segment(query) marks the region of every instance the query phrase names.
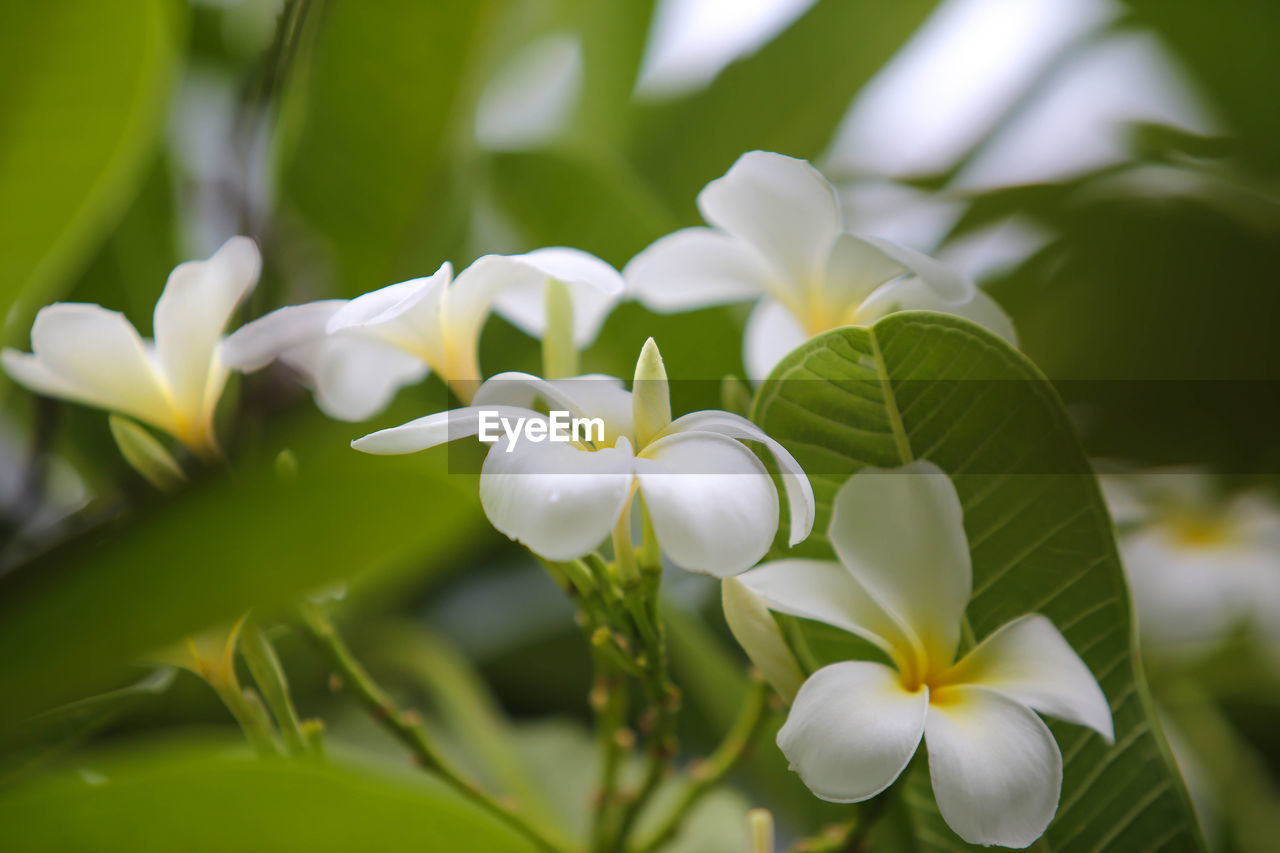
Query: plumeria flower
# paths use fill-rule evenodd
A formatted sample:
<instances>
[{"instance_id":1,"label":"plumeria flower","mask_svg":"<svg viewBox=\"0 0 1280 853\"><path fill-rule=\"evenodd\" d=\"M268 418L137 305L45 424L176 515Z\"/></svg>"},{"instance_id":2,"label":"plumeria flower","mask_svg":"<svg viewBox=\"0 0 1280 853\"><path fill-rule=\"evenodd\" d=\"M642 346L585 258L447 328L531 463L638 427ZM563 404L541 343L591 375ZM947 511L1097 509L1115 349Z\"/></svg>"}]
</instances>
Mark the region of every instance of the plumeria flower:
<instances>
[{"instance_id":1,"label":"plumeria flower","mask_svg":"<svg viewBox=\"0 0 1280 853\"><path fill-rule=\"evenodd\" d=\"M1148 652L1184 657L1206 652L1226 641L1234 630L1246 625L1256 628L1273 653L1280 653L1280 509L1272 498L1260 492L1245 492L1232 497L1218 496L1206 474L1185 470L1167 470L1135 475L1103 477L1103 485L1119 531L1123 560L1133 591L1141 637Z\"/></svg>"},{"instance_id":2,"label":"plumeria flower","mask_svg":"<svg viewBox=\"0 0 1280 853\"><path fill-rule=\"evenodd\" d=\"M592 255L574 249L553 247L513 256L484 255L455 278L448 261L433 275L394 284L350 300L326 300L281 308L245 326L228 340L227 357L236 368L251 372L278 358L300 372L314 388L318 405L329 415L344 420L364 420L383 410L400 387L420 381L433 369L467 402L481 381L478 352L481 329L492 310L535 338L546 331L546 291L551 280L561 282L568 291L573 313L572 343L580 349L594 340L606 316L623 292L623 282L616 270Z\"/></svg>"},{"instance_id":3,"label":"plumeria flower","mask_svg":"<svg viewBox=\"0 0 1280 853\"><path fill-rule=\"evenodd\" d=\"M678 567L725 577L754 565L770 548L779 524L779 496L765 466L742 442L758 442L768 449L781 472L791 517L790 541L793 545L807 537L813 523L814 499L808 479L788 452L747 419L724 411L700 411L671 420L667 380L656 346L650 338L640 356L634 394L613 377L591 376L549 381L523 373L503 373L482 384L469 407L431 415L357 439L352 447L374 455L411 453L482 432L486 422L502 416L510 425L524 418L525 435L550 433L554 412L567 412L574 418L599 419L601 428L591 441L532 441L502 434L487 453L480 476L480 498L488 518L498 530L548 560L565 561L585 556L628 519L633 496L641 494L662 550ZM531 408L540 398L552 414Z\"/></svg>"},{"instance_id":4,"label":"plumeria flower","mask_svg":"<svg viewBox=\"0 0 1280 853\"><path fill-rule=\"evenodd\" d=\"M777 742L793 767L816 796L834 802L861 802L885 790L903 771L924 738L936 804L947 823L967 843L1027 847L1044 832L1056 811L1062 780L1062 757L1054 738L1036 711L1090 727L1110 741L1114 736L1109 706L1093 675L1047 617L1033 613L1009 622L956 661L966 607L972 592L971 567L960 502L950 479L932 463L919 461L896 471L866 470L853 477L836 493L828 535L839 561L789 559L767 563L736 579L773 610L830 624L867 640L883 651L892 665L865 660L837 662L817 670L801 685Z\"/></svg>"},{"instance_id":5,"label":"plumeria flower","mask_svg":"<svg viewBox=\"0 0 1280 853\"><path fill-rule=\"evenodd\" d=\"M39 393L126 414L172 435L203 458L217 457L219 451L214 429L214 414L229 373L220 353L224 326L239 303L256 283L262 264L257 247L248 237L232 237L210 259L179 264L171 273L154 311L154 343L143 339L123 314L87 303L56 303L38 311L31 333L33 354L7 349L0 355L5 371L17 382Z\"/></svg>"},{"instance_id":6,"label":"plumeria flower","mask_svg":"<svg viewBox=\"0 0 1280 853\"><path fill-rule=\"evenodd\" d=\"M835 189L807 161L755 150L743 155L725 175L707 185L696 198L699 210L712 227L690 227L665 236L636 256L623 271L630 293L655 311L673 312L726 303L758 299L744 334L744 359L748 375L761 380L789 352L810 337L839 326L870 323L891 312L909 309L935 310L969 318L1014 343L1015 334L1008 317L973 282L925 255L875 237L857 236L845 230Z\"/></svg>"}]
</instances>

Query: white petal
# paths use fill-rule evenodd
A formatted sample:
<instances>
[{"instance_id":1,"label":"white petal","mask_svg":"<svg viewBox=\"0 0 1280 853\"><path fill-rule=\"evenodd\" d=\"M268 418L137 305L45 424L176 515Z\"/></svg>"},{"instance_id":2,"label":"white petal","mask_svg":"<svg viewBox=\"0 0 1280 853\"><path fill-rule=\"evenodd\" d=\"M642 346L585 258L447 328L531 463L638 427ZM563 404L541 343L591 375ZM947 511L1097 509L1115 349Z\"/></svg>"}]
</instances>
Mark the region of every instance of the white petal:
<instances>
[{"instance_id":1,"label":"white petal","mask_svg":"<svg viewBox=\"0 0 1280 853\"><path fill-rule=\"evenodd\" d=\"M154 329L157 359L177 407L190 417L208 417L220 396L227 373L216 364L216 353L223 331L235 308L256 283L261 269L261 257L255 243L247 237L232 237L209 260L181 263L171 273L154 310Z\"/></svg>"},{"instance_id":2,"label":"white petal","mask_svg":"<svg viewBox=\"0 0 1280 853\"><path fill-rule=\"evenodd\" d=\"M803 327L787 307L772 297L765 297L755 306L749 317L744 331L743 360L748 378L761 383L785 356L805 342L810 337Z\"/></svg>"},{"instance_id":3,"label":"white petal","mask_svg":"<svg viewBox=\"0 0 1280 853\"><path fill-rule=\"evenodd\" d=\"M91 304L59 303L42 308L37 314L31 333L34 356L44 368L44 375L54 375L72 400L129 414L170 432L178 429L169 398L146 347L134 328L123 315ZM28 369L24 376L41 375L41 371ZM54 391L55 387L47 385L36 390Z\"/></svg>"},{"instance_id":4,"label":"white petal","mask_svg":"<svg viewBox=\"0 0 1280 853\"><path fill-rule=\"evenodd\" d=\"M861 802L879 793L893 783L914 755L924 730L929 704L929 690L925 686L914 692L906 691L897 672L885 666L870 662L841 662L819 669L802 685L785 723L778 733L777 744L813 794L832 802Z\"/></svg>"},{"instance_id":5,"label":"white petal","mask_svg":"<svg viewBox=\"0 0 1280 853\"><path fill-rule=\"evenodd\" d=\"M539 413L525 408L494 405L486 405L482 407L467 407L436 413L413 420L399 426L377 431L352 441L351 446L359 451L376 455L397 455L417 452L451 441L476 435L480 432L480 417L483 412L497 413L498 417L517 418L546 418Z\"/></svg>"},{"instance_id":6,"label":"white petal","mask_svg":"<svg viewBox=\"0 0 1280 853\"><path fill-rule=\"evenodd\" d=\"M677 312L708 306L754 299L767 292L769 274L756 252L729 235L711 228L696 227L683 229L661 238L633 258L622 271L629 293L649 308L662 312Z\"/></svg>"},{"instance_id":7,"label":"white petal","mask_svg":"<svg viewBox=\"0 0 1280 853\"><path fill-rule=\"evenodd\" d=\"M948 308L948 313L967 319L992 332L1014 347L1018 347L1018 337L1011 318L1005 313L1001 306L984 291L979 288L970 301Z\"/></svg>"},{"instance_id":8,"label":"white petal","mask_svg":"<svg viewBox=\"0 0 1280 853\"><path fill-rule=\"evenodd\" d=\"M1110 706L1092 673L1049 619L1039 614L1031 614L1015 620L998 629L964 657L946 676L947 683L971 683L995 690L1039 712L1092 728L1110 742L1115 740Z\"/></svg>"},{"instance_id":9,"label":"white petal","mask_svg":"<svg viewBox=\"0 0 1280 853\"><path fill-rule=\"evenodd\" d=\"M561 280L567 287L573 309L574 344L580 348L587 346L594 340L605 318L619 300L624 290L622 277L613 267L592 255L572 248L550 247L510 257L528 264L542 274L538 277L517 279L496 293L493 304L496 312L531 336L540 337L546 328L546 284L548 279Z\"/></svg>"},{"instance_id":10,"label":"white petal","mask_svg":"<svg viewBox=\"0 0 1280 853\"><path fill-rule=\"evenodd\" d=\"M975 284L965 275L928 255L881 238L869 236L862 238L883 252L908 270L941 300L949 303L958 304L969 301L977 289Z\"/></svg>"},{"instance_id":11,"label":"white petal","mask_svg":"<svg viewBox=\"0 0 1280 853\"><path fill-rule=\"evenodd\" d=\"M860 304L877 288L886 282L908 273L908 268L884 252L880 247L865 239L849 233L842 233L834 240L827 261L823 284L823 296L826 304L833 307L844 306L854 307Z\"/></svg>"},{"instance_id":12,"label":"white petal","mask_svg":"<svg viewBox=\"0 0 1280 853\"><path fill-rule=\"evenodd\" d=\"M832 244L841 229L840 213L834 190L818 171L805 161L768 152L754 151L743 154L724 176L708 184L697 197L698 207L707 221L757 249L769 263L775 274L800 288L822 274Z\"/></svg>"},{"instance_id":13,"label":"white petal","mask_svg":"<svg viewBox=\"0 0 1280 853\"><path fill-rule=\"evenodd\" d=\"M363 328L408 351L421 355L436 354L443 345L441 328L444 295L452 279L452 265L446 262L431 276L396 283L351 300L331 317L326 326L326 331L332 333L351 328Z\"/></svg>"},{"instance_id":14,"label":"white petal","mask_svg":"<svg viewBox=\"0 0 1280 853\"><path fill-rule=\"evenodd\" d=\"M779 517L778 495L768 472L751 451L737 441L715 433L687 431L661 438L645 448L635 467L641 490L661 548L678 567L725 578L751 567L767 553L777 529Z\"/></svg>"},{"instance_id":15,"label":"white petal","mask_svg":"<svg viewBox=\"0 0 1280 853\"><path fill-rule=\"evenodd\" d=\"M959 498L948 476L932 463L920 459L907 466L893 470L866 469L854 475L840 489L835 499L828 536L840 560L878 603L914 635L933 668L951 664L958 641L961 621L972 590L971 564Z\"/></svg>"},{"instance_id":16,"label":"white petal","mask_svg":"<svg viewBox=\"0 0 1280 853\"><path fill-rule=\"evenodd\" d=\"M339 420L358 421L370 418L383 410L401 387L421 381L428 372L427 365L418 357L376 339L368 339L352 333L339 333L321 340L319 356L314 367L315 400L323 412ZM286 362L295 363L296 351L286 355Z\"/></svg>"},{"instance_id":17,"label":"white petal","mask_svg":"<svg viewBox=\"0 0 1280 853\"><path fill-rule=\"evenodd\" d=\"M323 338L326 334L326 325L332 316L347 304L347 300L325 300L280 308L246 324L225 339L222 346L222 361L230 368L248 372L261 369L284 353Z\"/></svg>"},{"instance_id":18,"label":"white petal","mask_svg":"<svg viewBox=\"0 0 1280 853\"><path fill-rule=\"evenodd\" d=\"M793 700L804 680L804 676L777 623L764 600L735 578L727 578L722 583L722 605L726 622L732 634L752 662L761 672L769 684L788 702Z\"/></svg>"},{"instance_id":19,"label":"white petal","mask_svg":"<svg viewBox=\"0 0 1280 853\"><path fill-rule=\"evenodd\" d=\"M804 559L784 559L765 563L738 576L737 580L766 602L767 606L776 611L829 624L866 639L893 656L906 640L900 627L869 595L839 562Z\"/></svg>"},{"instance_id":20,"label":"white petal","mask_svg":"<svg viewBox=\"0 0 1280 853\"><path fill-rule=\"evenodd\" d=\"M672 435L689 430L714 432L734 439L758 442L764 445L772 456L780 471L787 496L791 522L789 545L794 546L805 539L811 533L816 509L812 488L807 476L789 451L749 420L733 413L715 410L708 410L687 414L677 419L666 429L666 434Z\"/></svg>"},{"instance_id":21,"label":"white petal","mask_svg":"<svg viewBox=\"0 0 1280 853\"><path fill-rule=\"evenodd\" d=\"M480 499L487 516L496 529L549 560L571 560L589 553L607 537L629 502L635 459L625 439L619 446L593 452L580 450L566 443L519 441L509 453L505 439L495 444L486 457L480 479Z\"/></svg>"},{"instance_id":22,"label":"white petal","mask_svg":"<svg viewBox=\"0 0 1280 853\"><path fill-rule=\"evenodd\" d=\"M610 376L593 375L553 380L545 380L530 374L515 372L506 372L492 377L483 384L473 397L472 404L477 406L502 405L532 408L537 400L541 399L551 408L569 412L572 417L599 417L605 421L605 444L612 446L619 437L633 438L633 406L631 393L626 391L621 380Z\"/></svg>"},{"instance_id":23,"label":"white petal","mask_svg":"<svg viewBox=\"0 0 1280 853\"><path fill-rule=\"evenodd\" d=\"M934 693L925 728L931 780L938 808L948 825L967 843L1025 848L1041 837L1057 810L1062 780L1062 756L1046 724L1030 709L994 691L974 686L941 688Z\"/></svg>"}]
</instances>

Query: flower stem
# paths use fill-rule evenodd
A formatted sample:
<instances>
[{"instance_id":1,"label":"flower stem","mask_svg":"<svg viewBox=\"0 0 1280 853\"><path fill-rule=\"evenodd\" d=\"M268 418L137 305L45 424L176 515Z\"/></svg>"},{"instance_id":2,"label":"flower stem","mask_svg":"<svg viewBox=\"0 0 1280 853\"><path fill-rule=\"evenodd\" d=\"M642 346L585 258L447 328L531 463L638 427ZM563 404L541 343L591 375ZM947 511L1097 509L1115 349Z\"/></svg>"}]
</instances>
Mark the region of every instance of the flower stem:
<instances>
[{"instance_id":1,"label":"flower stem","mask_svg":"<svg viewBox=\"0 0 1280 853\"><path fill-rule=\"evenodd\" d=\"M344 689L351 693L374 719L410 749L421 766L436 775L465 797L521 834L539 849L551 853L568 853L569 847L550 837L514 809L487 793L453 766L434 745L418 717L400 710L386 693L355 658L328 618L317 606L307 604L302 611L304 624L341 677Z\"/></svg>"},{"instance_id":2,"label":"flower stem","mask_svg":"<svg viewBox=\"0 0 1280 853\"><path fill-rule=\"evenodd\" d=\"M294 755L302 755L311 751L307 738L303 734L300 721L293 704L285 674L277 656L268 638L255 621L247 619L240 631L240 650L260 691L278 726L288 752Z\"/></svg>"},{"instance_id":3,"label":"flower stem","mask_svg":"<svg viewBox=\"0 0 1280 853\"><path fill-rule=\"evenodd\" d=\"M767 718L765 713L769 689L759 673L754 673L738 717L714 752L704 761L691 766L689 776L672 808L661 818L655 830L635 848L638 853L649 853L673 838L688 814L704 795L723 779L760 733Z\"/></svg>"}]
</instances>

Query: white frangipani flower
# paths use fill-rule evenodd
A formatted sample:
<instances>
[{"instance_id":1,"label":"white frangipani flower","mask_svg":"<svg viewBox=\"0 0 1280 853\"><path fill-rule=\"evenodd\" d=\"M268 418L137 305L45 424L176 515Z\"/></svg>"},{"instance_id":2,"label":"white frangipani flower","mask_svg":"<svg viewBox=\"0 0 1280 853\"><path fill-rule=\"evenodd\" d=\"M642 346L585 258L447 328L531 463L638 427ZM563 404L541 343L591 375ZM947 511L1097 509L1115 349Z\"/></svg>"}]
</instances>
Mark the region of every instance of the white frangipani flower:
<instances>
[{"instance_id":1,"label":"white frangipani flower","mask_svg":"<svg viewBox=\"0 0 1280 853\"><path fill-rule=\"evenodd\" d=\"M870 323L893 311L912 309L934 310L966 317L1015 343L1015 333L1007 315L973 282L926 255L875 237L857 236L845 230L835 190L807 161L757 150L743 155L725 175L707 185L697 197L698 208L711 227L690 227L665 236L636 256L623 271L630 292L650 308L668 313L718 304L759 299L746 328L743 359L750 377L763 380L782 357L810 337L838 326Z\"/></svg>"},{"instance_id":2,"label":"white frangipani flower","mask_svg":"<svg viewBox=\"0 0 1280 853\"><path fill-rule=\"evenodd\" d=\"M839 561L789 559L767 563L739 576L738 581L776 611L824 622L866 639L884 652L893 666L870 661L840 661L817 670L801 685L777 743L812 792L834 803L863 801L885 790L905 768L924 738L937 805L948 825L966 842L1011 847L1027 847L1044 832L1056 811L1062 782L1062 760L1056 741L1036 711L1090 727L1109 740L1114 739L1110 708L1093 675L1050 621L1038 613L1022 616L997 630L957 661L964 613L972 592L971 566L960 501L949 478L931 462L919 461L892 471L869 469L854 476L837 492L828 535Z\"/></svg>"},{"instance_id":3,"label":"white frangipani flower","mask_svg":"<svg viewBox=\"0 0 1280 853\"><path fill-rule=\"evenodd\" d=\"M38 311L31 333L33 354L6 348L0 358L7 373L17 382L36 392L128 415L173 435L201 457L215 457L219 451L214 429L214 414L229 373L220 353L224 326L239 303L257 282L262 260L252 239L234 236L207 260L182 263L171 272L154 312L154 343L143 339L123 314L88 303L56 303Z\"/></svg>"},{"instance_id":4,"label":"white frangipani flower","mask_svg":"<svg viewBox=\"0 0 1280 853\"><path fill-rule=\"evenodd\" d=\"M503 373L484 382L467 408L434 414L354 440L353 448L372 454L406 454L481 433L483 417L525 418L546 435L550 427L549 415L530 408L540 398L551 410L603 421L603 441L540 442L499 437L487 454L480 475L480 499L490 522L501 532L548 559L562 561L585 556L628 519L633 495L641 494L661 548L677 566L693 571L728 577L755 564L770 548L779 523L779 497L766 468L742 441L760 442L770 451L781 471L791 516L790 543L805 539L813 523L814 499L808 479L790 454L749 420L724 411L700 411L671 420L667 383L655 345L650 339L641 355L634 395L613 377L589 376L552 381L521 373Z\"/></svg>"},{"instance_id":5,"label":"white frangipani flower","mask_svg":"<svg viewBox=\"0 0 1280 853\"><path fill-rule=\"evenodd\" d=\"M1114 475L1101 478L1119 531L1121 553L1133 591L1140 633L1147 651L1185 657L1211 651L1241 626L1253 626L1273 653L1280 655L1280 507L1262 492L1246 492L1230 497L1216 495L1207 474L1186 470L1166 470L1126 476Z\"/></svg>"},{"instance_id":6,"label":"white frangipani flower","mask_svg":"<svg viewBox=\"0 0 1280 853\"><path fill-rule=\"evenodd\" d=\"M527 333L538 338L546 329L546 293L549 281L563 282L573 306L573 344L581 349L594 340L607 314L623 292L622 277L606 263L580 250L555 247L512 256L488 255L477 260L455 278L447 261L434 275L395 284L350 300L326 300L281 308L245 326L227 341L227 359L235 368L252 372L278 358L300 372L315 390L318 405L329 415L344 420L365 420L385 408L400 387L419 381L434 369L467 402L481 381L478 353L480 333L491 311L495 311Z\"/></svg>"}]
</instances>

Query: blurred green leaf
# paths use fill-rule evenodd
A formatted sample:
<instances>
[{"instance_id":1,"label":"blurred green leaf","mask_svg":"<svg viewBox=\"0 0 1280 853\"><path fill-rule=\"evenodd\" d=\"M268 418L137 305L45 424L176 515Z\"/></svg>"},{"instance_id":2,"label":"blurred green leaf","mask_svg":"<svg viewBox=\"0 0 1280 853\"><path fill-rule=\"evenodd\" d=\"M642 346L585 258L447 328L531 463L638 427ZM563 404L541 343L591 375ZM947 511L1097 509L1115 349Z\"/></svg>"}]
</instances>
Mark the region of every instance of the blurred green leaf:
<instances>
[{"instance_id":1,"label":"blurred green leaf","mask_svg":"<svg viewBox=\"0 0 1280 853\"><path fill-rule=\"evenodd\" d=\"M62 752L73 747L114 721L124 713L146 699L164 693L173 682L177 670L166 666L158 668L134 684L59 707L33 718L0 743L0 783L6 783Z\"/></svg>"},{"instance_id":2,"label":"blurred green leaf","mask_svg":"<svg viewBox=\"0 0 1280 853\"><path fill-rule=\"evenodd\" d=\"M315 17L317 30L282 104L283 142L280 149L283 196L333 252L339 278L335 295L355 295L410 276L429 273L452 252L465 228L465 210L449 189L461 168L455 154L470 143L472 110L479 86L473 74L482 55L491 18L507 4L498 0L443 0L427 3L405 0L365 3L341 0L324 4Z\"/></svg>"},{"instance_id":3,"label":"blurred green leaf","mask_svg":"<svg viewBox=\"0 0 1280 853\"><path fill-rule=\"evenodd\" d=\"M297 761L251 759L226 753L226 744L193 745L181 744L142 748L135 744L127 755L84 756L77 763L80 772L64 772L37 780L0 799L0 823L5 826L5 846L22 851L143 851L314 850L479 850L497 852L531 850L529 843L424 775L392 774L357 767Z\"/></svg>"},{"instance_id":4,"label":"blurred green leaf","mask_svg":"<svg viewBox=\"0 0 1280 853\"><path fill-rule=\"evenodd\" d=\"M871 328L850 327L829 332L802 345L779 364L759 392L754 413L758 424L789 448L810 475L819 506L814 535L799 548L801 554L831 557L825 534L833 496L848 476L864 466L895 467L916 458L934 461L952 477L961 498L973 563L974 594L966 613L977 639L1024 613L1039 612L1052 619L1098 679L1112 706L1117 743L1112 746L1082 727L1050 721L1064 757L1064 779L1058 812L1044 839L1051 848L1109 850L1202 849L1188 798L1156 724L1134 646L1130 604L1107 510L1092 472L1056 393L1032 363L990 333L958 318L922 312L890 314ZM919 849L962 849L936 811L925 773L915 772L906 780L904 796L915 814Z\"/></svg>"},{"instance_id":5,"label":"blurred green leaf","mask_svg":"<svg viewBox=\"0 0 1280 853\"><path fill-rule=\"evenodd\" d=\"M62 545L0 580L0 646L27 651L0 659L0 727L58 701L110 684L129 660L202 628L234 619L251 607L272 608L338 580L413 567L420 573L456 564L485 528L469 476L447 474L444 451L390 459L357 454L346 445L366 428L311 418L306 428L285 433L298 460L298 477L281 482L274 464L278 439L265 440L262 452L243 462L235 476L211 475L175 497L140 509L133 515ZM388 416L403 419L403 408Z\"/></svg>"},{"instance_id":6,"label":"blurred green leaf","mask_svg":"<svg viewBox=\"0 0 1280 853\"><path fill-rule=\"evenodd\" d=\"M632 116L629 106L648 38L655 0L615 0L605 3L588 0L577 0L582 10L580 29L582 38L584 79L576 122L578 133L586 139L598 142L616 144L621 142Z\"/></svg>"},{"instance_id":7,"label":"blurred green leaf","mask_svg":"<svg viewBox=\"0 0 1280 853\"><path fill-rule=\"evenodd\" d=\"M820 0L806 13L760 51L731 63L707 88L685 98L655 105L640 123L633 149L640 169L678 210L682 221L693 216L695 194L710 180L720 175L746 150L761 149L814 159L826 148L855 95L876 74L930 13L937 0L899 0L890 4L876 0Z\"/></svg>"},{"instance_id":8,"label":"blurred green leaf","mask_svg":"<svg viewBox=\"0 0 1280 853\"><path fill-rule=\"evenodd\" d=\"M1280 99L1280 54L1275 50L1276 33L1280 31L1280 4L1258 0L1228 0L1214 5L1211 13L1201 4L1147 0L1125 0L1134 22L1154 30L1185 66L1241 146L1241 152L1246 162L1272 176L1280 172L1280 111L1275 108Z\"/></svg>"},{"instance_id":9,"label":"blurred green leaf","mask_svg":"<svg viewBox=\"0 0 1280 853\"><path fill-rule=\"evenodd\" d=\"M80 269L135 192L162 125L179 59L182 9L168 0L69 0L59 3L7 3L0 33L0 162L0 313L7 316L11 333L24 326L37 306L58 294L68 278ZM17 304L18 314L7 313Z\"/></svg>"}]
</instances>

